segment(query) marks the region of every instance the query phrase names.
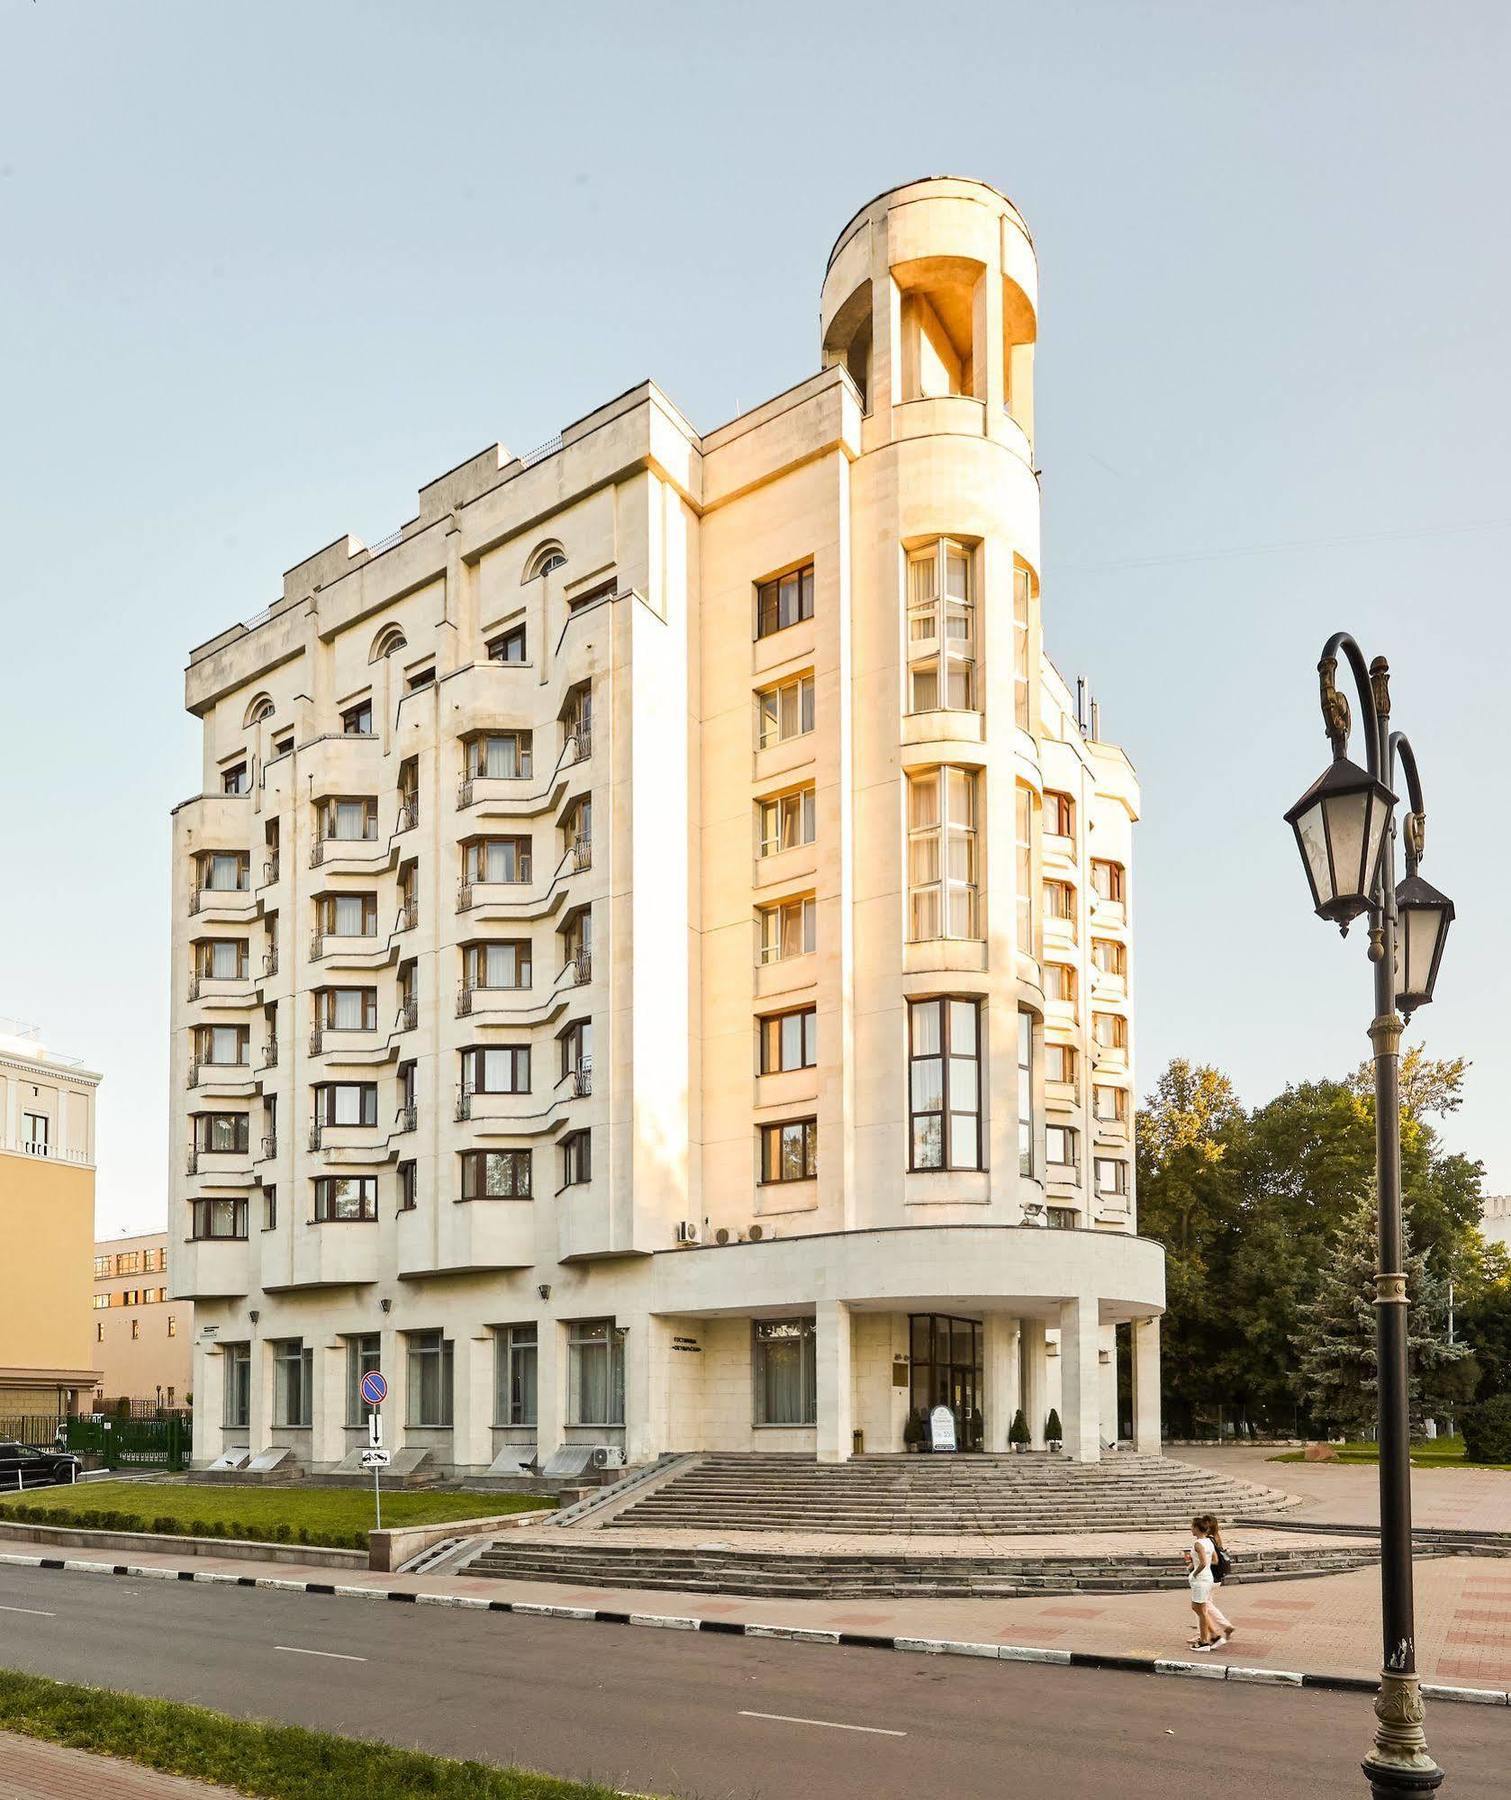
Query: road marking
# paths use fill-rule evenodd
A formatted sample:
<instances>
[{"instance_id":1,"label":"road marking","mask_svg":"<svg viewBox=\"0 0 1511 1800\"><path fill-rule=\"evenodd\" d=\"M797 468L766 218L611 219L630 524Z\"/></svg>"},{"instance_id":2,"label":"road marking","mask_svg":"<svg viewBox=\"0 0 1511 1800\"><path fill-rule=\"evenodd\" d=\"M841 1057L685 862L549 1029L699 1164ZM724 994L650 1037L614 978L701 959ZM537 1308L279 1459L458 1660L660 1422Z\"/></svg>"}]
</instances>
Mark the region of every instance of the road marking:
<instances>
[{"instance_id":1,"label":"road marking","mask_svg":"<svg viewBox=\"0 0 1511 1800\"><path fill-rule=\"evenodd\" d=\"M308 1655L337 1660L344 1660L361 1663L369 1661L366 1657L292 1646L276 1645L275 1650L291 1653Z\"/></svg>"},{"instance_id":2,"label":"road marking","mask_svg":"<svg viewBox=\"0 0 1511 1800\"><path fill-rule=\"evenodd\" d=\"M0 1605L0 1611L11 1613L25 1614L31 1616L56 1617L54 1612L37 1609L4 1605Z\"/></svg>"},{"instance_id":3,"label":"road marking","mask_svg":"<svg viewBox=\"0 0 1511 1800\"><path fill-rule=\"evenodd\" d=\"M779 1715L741 1709L739 1716L766 1720L895 1737L903 1737L908 1734L904 1731L786 1715Z\"/></svg>"}]
</instances>

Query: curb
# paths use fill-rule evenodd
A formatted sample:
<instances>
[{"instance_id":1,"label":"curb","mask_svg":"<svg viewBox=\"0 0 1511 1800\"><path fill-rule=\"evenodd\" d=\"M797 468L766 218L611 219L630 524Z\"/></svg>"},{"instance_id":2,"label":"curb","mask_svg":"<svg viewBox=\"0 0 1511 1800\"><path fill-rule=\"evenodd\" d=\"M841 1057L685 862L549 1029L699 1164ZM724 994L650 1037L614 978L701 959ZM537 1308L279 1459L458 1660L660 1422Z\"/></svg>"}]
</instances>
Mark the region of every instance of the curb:
<instances>
[{"instance_id":1,"label":"curb","mask_svg":"<svg viewBox=\"0 0 1511 1800\"><path fill-rule=\"evenodd\" d=\"M929 1655L946 1655L1280 1687L1374 1694L1379 1681L1364 1677L1300 1672L1263 1667L904 1636L877 1635L803 1626L784 1626L443 1594L427 1594L329 1582L245 1576L226 1572L168 1568L0 1553L0 1565L354 1598L531 1617L541 1617ZM1511 1692L1423 1682L1423 1697L1440 1702L1511 1707Z\"/></svg>"}]
</instances>

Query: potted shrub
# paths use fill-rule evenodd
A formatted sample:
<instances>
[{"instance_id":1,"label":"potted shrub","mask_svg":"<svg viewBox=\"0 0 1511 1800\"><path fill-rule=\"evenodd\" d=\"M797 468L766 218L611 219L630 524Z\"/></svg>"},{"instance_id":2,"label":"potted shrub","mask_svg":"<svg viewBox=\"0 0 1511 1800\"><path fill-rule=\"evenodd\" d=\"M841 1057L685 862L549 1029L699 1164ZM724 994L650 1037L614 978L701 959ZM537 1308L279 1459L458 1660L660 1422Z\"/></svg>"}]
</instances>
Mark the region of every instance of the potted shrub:
<instances>
[{"instance_id":1,"label":"potted shrub","mask_svg":"<svg viewBox=\"0 0 1511 1800\"><path fill-rule=\"evenodd\" d=\"M1023 1409L1019 1407L1014 1414L1009 1431L1009 1441L1014 1452L1020 1454L1028 1452L1031 1440L1031 1435Z\"/></svg>"},{"instance_id":2,"label":"potted shrub","mask_svg":"<svg viewBox=\"0 0 1511 1800\"><path fill-rule=\"evenodd\" d=\"M913 1408L908 1414L904 1424L903 1440L905 1448L909 1453L917 1453L925 1440L925 1426L922 1411Z\"/></svg>"},{"instance_id":3,"label":"potted shrub","mask_svg":"<svg viewBox=\"0 0 1511 1800\"><path fill-rule=\"evenodd\" d=\"M1061 1449L1063 1438L1061 1422L1057 1409L1052 1408L1048 1415L1045 1428L1046 1443L1050 1451L1057 1452Z\"/></svg>"}]
</instances>

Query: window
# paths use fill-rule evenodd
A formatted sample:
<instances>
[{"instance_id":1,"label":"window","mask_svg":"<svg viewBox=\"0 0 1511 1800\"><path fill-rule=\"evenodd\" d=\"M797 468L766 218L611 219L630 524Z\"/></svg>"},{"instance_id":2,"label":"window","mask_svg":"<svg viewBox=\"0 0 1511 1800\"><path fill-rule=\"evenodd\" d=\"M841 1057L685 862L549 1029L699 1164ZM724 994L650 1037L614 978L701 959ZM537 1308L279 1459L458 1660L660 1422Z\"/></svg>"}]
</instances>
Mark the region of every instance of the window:
<instances>
[{"instance_id":1,"label":"window","mask_svg":"<svg viewBox=\"0 0 1511 1800\"><path fill-rule=\"evenodd\" d=\"M373 735L373 710L370 696L342 712L341 716L343 735Z\"/></svg>"},{"instance_id":2,"label":"window","mask_svg":"<svg viewBox=\"0 0 1511 1800\"><path fill-rule=\"evenodd\" d=\"M1031 1177L1036 1173L1036 1123L1032 1058L1033 1044L1033 1022L1030 1013L1020 1010L1018 1016L1017 1057L1018 1133L1020 1175Z\"/></svg>"},{"instance_id":3,"label":"window","mask_svg":"<svg viewBox=\"0 0 1511 1800\"><path fill-rule=\"evenodd\" d=\"M479 1094L517 1094L530 1092L531 1079L529 1046L505 1046L496 1048L473 1048L462 1052L462 1078L466 1091Z\"/></svg>"},{"instance_id":4,"label":"window","mask_svg":"<svg viewBox=\"0 0 1511 1800\"><path fill-rule=\"evenodd\" d=\"M592 812L591 797L584 796L569 807L559 822L563 838L564 852L568 854L578 851L590 854L592 838Z\"/></svg>"},{"instance_id":5,"label":"window","mask_svg":"<svg viewBox=\"0 0 1511 1800\"><path fill-rule=\"evenodd\" d=\"M815 684L813 675L808 674L762 692L756 696L758 745L762 748L811 732L815 722Z\"/></svg>"},{"instance_id":6,"label":"window","mask_svg":"<svg viewBox=\"0 0 1511 1800\"><path fill-rule=\"evenodd\" d=\"M415 1210L417 1206L417 1164L414 1159L401 1161L397 1164L398 1194L398 1212L404 1212Z\"/></svg>"},{"instance_id":7,"label":"window","mask_svg":"<svg viewBox=\"0 0 1511 1800\"><path fill-rule=\"evenodd\" d=\"M1062 921L1069 926L1072 939L1076 936L1076 891L1072 884L1057 880L1048 880L1043 883L1044 909L1046 918Z\"/></svg>"},{"instance_id":8,"label":"window","mask_svg":"<svg viewBox=\"0 0 1511 1800\"><path fill-rule=\"evenodd\" d=\"M531 879L531 838L527 836L511 836L476 840L466 845L464 851L464 878L469 884L509 884L528 883Z\"/></svg>"},{"instance_id":9,"label":"window","mask_svg":"<svg viewBox=\"0 0 1511 1800\"><path fill-rule=\"evenodd\" d=\"M588 1183L592 1179L591 1156L591 1132L584 1129L570 1132L560 1142L562 1161L562 1188Z\"/></svg>"},{"instance_id":10,"label":"window","mask_svg":"<svg viewBox=\"0 0 1511 1800\"><path fill-rule=\"evenodd\" d=\"M396 1071L398 1082L401 1109L413 1110L416 1106L417 1094L417 1064L412 1060L399 1064Z\"/></svg>"},{"instance_id":11,"label":"window","mask_svg":"<svg viewBox=\"0 0 1511 1800\"><path fill-rule=\"evenodd\" d=\"M816 1066L816 1007L808 1007L758 1019L758 1030L760 1051L759 1072L764 1075Z\"/></svg>"},{"instance_id":12,"label":"window","mask_svg":"<svg viewBox=\"0 0 1511 1800\"><path fill-rule=\"evenodd\" d=\"M120 1254L116 1260L116 1275L136 1274L142 1271L142 1255L139 1251Z\"/></svg>"},{"instance_id":13,"label":"window","mask_svg":"<svg viewBox=\"0 0 1511 1800\"><path fill-rule=\"evenodd\" d=\"M161 1247L146 1254L146 1266L150 1269L165 1271L167 1267L167 1253L165 1248Z\"/></svg>"},{"instance_id":14,"label":"window","mask_svg":"<svg viewBox=\"0 0 1511 1800\"><path fill-rule=\"evenodd\" d=\"M249 1117L243 1113L208 1113L194 1116L194 1141L197 1152L214 1154L231 1153L246 1153L249 1145Z\"/></svg>"},{"instance_id":15,"label":"window","mask_svg":"<svg viewBox=\"0 0 1511 1800\"><path fill-rule=\"evenodd\" d=\"M95 1310L107 1309L111 1303L111 1296L107 1293L100 1293L93 1296L93 1305Z\"/></svg>"},{"instance_id":16,"label":"window","mask_svg":"<svg viewBox=\"0 0 1511 1800\"><path fill-rule=\"evenodd\" d=\"M976 633L970 553L962 544L944 538L909 557L907 567L907 610L909 682L908 710L914 712L939 709L972 710L975 706Z\"/></svg>"},{"instance_id":17,"label":"window","mask_svg":"<svg viewBox=\"0 0 1511 1800\"><path fill-rule=\"evenodd\" d=\"M1123 905L1125 897L1125 872L1122 864L1104 859L1093 859L1091 865L1092 886L1097 895L1105 901Z\"/></svg>"},{"instance_id":18,"label":"window","mask_svg":"<svg viewBox=\"0 0 1511 1800\"><path fill-rule=\"evenodd\" d=\"M213 852L202 859L203 887L212 892L246 891L248 887L250 862L248 853Z\"/></svg>"},{"instance_id":19,"label":"window","mask_svg":"<svg viewBox=\"0 0 1511 1800\"><path fill-rule=\"evenodd\" d=\"M809 1319L753 1320L754 1360L754 1415L757 1426L810 1426L816 1423L815 1321Z\"/></svg>"},{"instance_id":20,"label":"window","mask_svg":"<svg viewBox=\"0 0 1511 1800\"><path fill-rule=\"evenodd\" d=\"M96 1340L98 1344L104 1341L104 1327L103 1323L97 1323L96 1328Z\"/></svg>"},{"instance_id":21,"label":"window","mask_svg":"<svg viewBox=\"0 0 1511 1800\"><path fill-rule=\"evenodd\" d=\"M291 754L294 748L295 740L293 731L289 731L283 737L274 740L273 751L275 757Z\"/></svg>"},{"instance_id":22,"label":"window","mask_svg":"<svg viewBox=\"0 0 1511 1800\"><path fill-rule=\"evenodd\" d=\"M1127 1049L1127 1020L1123 1015L1104 1012L1093 1012L1092 1019L1094 1042L1103 1049Z\"/></svg>"},{"instance_id":23,"label":"window","mask_svg":"<svg viewBox=\"0 0 1511 1800\"><path fill-rule=\"evenodd\" d=\"M377 1177L332 1176L317 1178L315 1182L315 1218L317 1222L353 1222L374 1221L377 1217Z\"/></svg>"},{"instance_id":24,"label":"window","mask_svg":"<svg viewBox=\"0 0 1511 1800\"><path fill-rule=\"evenodd\" d=\"M1077 996L1077 972L1074 966L1058 962L1046 962L1043 969L1045 999L1074 1003Z\"/></svg>"},{"instance_id":25,"label":"window","mask_svg":"<svg viewBox=\"0 0 1511 1800\"><path fill-rule=\"evenodd\" d=\"M775 1184L816 1178L817 1144L817 1122L811 1118L761 1126L761 1184Z\"/></svg>"},{"instance_id":26,"label":"window","mask_svg":"<svg viewBox=\"0 0 1511 1800\"><path fill-rule=\"evenodd\" d=\"M522 989L530 987L532 979L532 953L530 940L505 940L467 945L464 949L465 986L475 989Z\"/></svg>"},{"instance_id":27,"label":"window","mask_svg":"<svg viewBox=\"0 0 1511 1800\"><path fill-rule=\"evenodd\" d=\"M1124 1160L1113 1158L1096 1158L1095 1163L1095 1183L1098 1193L1126 1198L1128 1190L1128 1165Z\"/></svg>"},{"instance_id":28,"label":"window","mask_svg":"<svg viewBox=\"0 0 1511 1800\"><path fill-rule=\"evenodd\" d=\"M976 1169L982 1167L980 1117L979 1014L975 1000L939 998L909 1003L909 1170Z\"/></svg>"},{"instance_id":29,"label":"window","mask_svg":"<svg viewBox=\"0 0 1511 1800\"><path fill-rule=\"evenodd\" d=\"M243 761L222 770L222 792L227 795L241 795L247 793L250 787L247 764Z\"/></svg>"},{"instance_id":30,"label":"window","mask_svg":"<svg viewBox=\"0 0 1511 1800\"><path fill-rule=\"evenodd\" d=\"M375 839L377 835L377 801L373 798L325 799L319 804L319 829L322 840L357 841Z\"/></svg>"},{"instance_id":31,"label":"window","mask_svg":"<svg viewBox=\"0 0 1511 1800\"><path fill-rule=\"evenodd\" d=\"M561 1050L561 1079L581 1075L591 1077L593 1033L591 1020L577 1020L570 1023L559 1035Z\"/></svg>"},{"instance_id":32,"label":"window","mask_svg":"<svg viewBox=\"0 0 1511 1800\"><path fill-rule=\"evenodd\" d=\"M234 1240L245 1240L247 1236L247 1203L244 1198L198 1199L191 1203L192 1221L192 1236L195 1241Z\"/></svg>"},{"instance_id":33,"label":"window","mask_svg":"<svg viewBox=\"0 0 1511 1800\"><path fill-rule=\"evenodd\" d=\"M814 843L816 833L816 791L810 786L796 792L759 802L757 807L759 855L764 858L786 849Z\"/></svg>"},{"instance_id":34,"label":"window","mask_svg":"<svg viewBox=\"0 0 1511 1800\"><path fill-rule=\"evenodd\" d=\"M763 965L814 952L816 945L816 902L810 896L759 909L759 960Z\"/></svg>"},{"instance_id":35,"label":"window","mask_svg":"<svg viewBox=\"0 0 1511 1800\"><path fill-rule=\"evenodd\" d=\"M1126 946L1112 939L1093 937L1091 947L1093 964L1102 973L1117 977L1126 977L1127 968L1126 957Z\"/></svg>"},{"instance_id":36,"label":"window","mask_svg":"<svg viewBox=\"0 0 1511 1800\"><path fill-rule=\"evenodd\" d=\"M1031 730L1030 687L1030 613L1032 589L1032 576L1026 568L1014 567L1014 715L1016 727L1025 731Z\"/></svg>"},{"instance_id":37,"label":"window","mask_svg":"<svg viewBox=\"0 0 1511 1800\"><path fill-rule=\"evenodd\" d=\"M248 944L246 939L230 940L204 940L198 945L197 970L202 979L227 980L246 980L248 973Z\"/></svg>"},{"instance_id":38,"label":"window","mask_svg":"<svg viewBox=\"0 0 1511 1800\"><path fill-rule=\"evenodd\" d=\"M476 1150L461 1153L462 1199L522 1199L532 1197L532 1153L527 1149L505 1150Z\"/></svg>"},{"instance_id":39,"label":"window","mask_svg":"<svg viewBox=\"0 0 1511 1800\"><path fill-rule=\"evenodd\" d=\"M909 939L916 942L942 938L972 939L978 936L977 800L978 782L975 772L953 767L944 767L908 776L908 819Z\"/></svg>"},{"instance_id":40,"label":"window","mask_svg":"<svg viewBox=\"0 0 1511 1800\"><path fill-rule=\"evenodd\" d=\"M177 1320L175 1316L170 1314L167 1318L166 1325L166 1335L171 1338L177 1337Z\"/></svg>"},{"instance_id":41,"label":"window","mask_svg":"<svg viewBox=\"0 0 1511 1800\"><path fill-rule=\"evenodd\" d=\"M373 987L337 987L321 990L317 996L317 1018L324 1029L340 1031L371 1031L377 1029L377 989Z\"/></svg>"},{"instance_id":42,"label":"window","mask_svg":"<svg viewBox=\"0 0 1511 1800\"><path fill-rule=\"evenodd\" d=\"M559 543L549 542L535 549L526 567L523 580L528 581L548 574L565 565L567 559Z\"/></svg>"},{"instance_id":43,"label":"window","mask_svg":"<svg viewBox=\"0 0 1511 1800\"><path fill-rule=\"evenodd\" d=\"M107 1255L94 1257L93 1270L95 1279L108 1278L112 1272L112 1258Z\"/></svg>"},{"instance_id":44,"label":"window","mask_svg":"<svg viewBox=\"0 0 1511 1800\"><path fill-rule=\"evenodd\" d=\"M1033 845L1034 796L1029 788L1019 783L1015 795L1015 876L1016 944L1018 951L1027 956L1034 956L1037 952L1037 934L1034 908Z\"/></svg>"},{"instance_id":45,"label":"window","mask_svg":"<svg viewBox=\"0 0 1511 1800\"><path fill-rule=\"evenodd\" d=\"M130 1322L130 1335L132 1340L140 1340L140 1321L134 1318Z\"/></svg>"},{"instance_id":46,"label":"window","mask_svg":"<svg viewBox=\"0 0 1511 1800\"><path fill-rule=\"evenodd\" d=\"M453 1343L439 1331L407 1333L408 1359L408 1427L446 1429L453 1424Z\"/></svg>"},{"instance_id":47,"label":"window","mask_svg":"<svg viewBox=\"0 0 1511 1800\"><path fill-rule=\"evenodd\" d=\"M1093 1084L1093 1113L1096 1120L1103 1123L1126 1123L1128 1107L1128 1094L1126 1089L1111 1085Z\"/></svg>"},{"instance_id":48,"label":"window","mask_svg":"<svg viewBox=\"0 0 1511 1800\"><path fill-rule=\"evenodd\" d=\"M523 664L526 660L526 627L521 623L489 641L486 647L489 660L509 664Z\"/></svg>"},{"instance_id":49,"label":"window","mask_svg":"<svg viewBox=\"0 0 1511 1800\"><path fill-rule=\"evenodd\" d=\"M215 1025L199 1027L196 1034L197 1060L205 1065L220 1066L244 1065L248 1060L249 1028L244 1026Z\"/></svg>"},{"instance_id":50,"label":"window","mask_svg":"<svg viewBox=\"0 0 1511 1800\"><path fill-rule=\"evenodd\" d=\"M814 610L814 566L808 565L760 585L757 590L757 638L764 638L803 620L812 619Z\"/></svg>"},{"instance_id":51,"label":"window","mask_svg":"<svg viewBox=\"0 0 1511 1800\"><path fill-rule=\"evenodd\" d=\"M407 648L407 640L401 628L396 625L387 626L378 634L369 657L370 662L386 659Z\"/></svg>"},{"instance_id":52,"label":"window","mask_svg":"<svg viewBox=\"0 0 1511 1800\"><path fill-rule=\"evenodd\" d=\"M249 1342L226 1343L223 1349L223 1426L232 1429L248 1429L250 1420L251 1352Z\"/></svg>"},{"instance_id":53,"label":"window","mask_svg":"<svg viewBox=\"0 0 1511 1800\"><path fill-rule=\"evenodd\" d=\"M1045 1069L1045 1080L1074 1085L1076 1078L1076 1050L1071 1046L1046 1042L1044 1047Z\"/></svg>"},{"instance_id":54,"label":"window","mask_svg":"<svg viewBox=\"0 0 1511 1800\"><path fill-rule=\"evenodd\" d=\"M1052 1125L1046 1127L1046 1160L1051 1165L1076 1167L1079 1163L1077 1133L1073 1128Z\"/></svg>"},{"instance_id":55,"label":"window","mask_svg":"<svg viewBox=\"0 0 1511 1800\"><path fill-rule=\"evenodd\" d=\"M1050 1206L1046 1207L1046 1223L1049 1228L1058 1229L1074 1229L1077 1225L1077 1210L1071 1207Z\"/></svg>"},{"instance_id":56,"label":"window","mask_svg":"<svg viewBox=\"0 0 1511 1800\"><path fill-rule=\"evenodd\" d=\"M470 778L503 779L517 779L530 777L532 770L532 733L526 730L486 734L467 740L467 773Z\"/></svg>"},{"instance_id":57,"label":"window","mask_svg":"<svg viewBox=\"0 0 1511 1800\"><path fill-rule=\"evenodd\" d=\"M407 690L412 693L435 683L435 671L434 666L430 665L418 671L409 677L407 683Z\"/></svg>"},{"instance_id":58,"label":"window","mask_svg":"<svg viewBox=\"0 0 1511 1800\"><path fill-rule=\"evenodd\" d=\"M538 1328L533 1323L501 1327L495 1334L495 1369L496 1383L495 1422L500 1426L535 1425L537 1420Z\"/></svg>"},{"instance_id":59,"label":"window","mask_svg":"<svg viewBox=\"0 0 1511 1800\"><path fill-rule=\"evenodd\" d=\"M317 902L323 935L342 937L375 936L377 929L377 898L371 893L325 895Z\"/></svg>"},{"instance_id":60,"label":"window","mask_svg":"<svg viewBox=\"0 0 1511 1800\"><path fill-rule=\"evenodd\" d=\"M1065 837L1073 837L1075 830L1075 806L1071 796L1062 792L1047 790L1044 795L1044 819L1043 828L1045 833Z\"/></svg>"},{"instance_id":61,"label":"window","mask_svg":"<svg viewBox=\"0 0 1511 1800\"><path fill-rule=\"evenodd\" d=\"M263 1230L268 1232L277 1228L277 1187L264 1187L263 1192L263 1211L264 1217Z\"/></svg>"},{"instance_id":62,"label":"window","mask_svg":"<svg viewBox=\"0 0 1511 1800\"><path fill-rule=\"evenodd\" d=\"M575 1322L569 1327L568 1400L568 1423L574 1425L622 1426L624 1422L624 1343L611 1318Z\"/></svg>"},{"instance_id":63,"label":"window","mask_svg":"<svg viewBox=\"0 0 1511 1800\"><path fill-rule=\"evenodd\" d=\"M33 1112L26 1112L23 1117L23 1129L25 1146L28 1153L45 1156L50 1152L50 1121L46 1115Z\"/></svg>"},{"instance_id":64,"label":"window","mask_svg":"<svg viewBox=\"0 0 1511 1800\"><path fill-rule=\"evenodd\" d=\"M361 1382L366 1373L379 1371L381 1366L381 1337L376 1332L346 1337L346 1378L345 1423L350 1428L364 1427L370 1415L375 1409L369 1406L361 1395Z\"/></svg>"},{"instance_id":65,"label":"window","mask_svg":"<svg viewBox=\"0 0 1511 1800\"><path fill-rule=\"evenodd\" d=\"M323 1126L374 1126L377 1122L377 1087L376 1082L316 1084L316 1117Z\"/></svg>"}]
</instances>

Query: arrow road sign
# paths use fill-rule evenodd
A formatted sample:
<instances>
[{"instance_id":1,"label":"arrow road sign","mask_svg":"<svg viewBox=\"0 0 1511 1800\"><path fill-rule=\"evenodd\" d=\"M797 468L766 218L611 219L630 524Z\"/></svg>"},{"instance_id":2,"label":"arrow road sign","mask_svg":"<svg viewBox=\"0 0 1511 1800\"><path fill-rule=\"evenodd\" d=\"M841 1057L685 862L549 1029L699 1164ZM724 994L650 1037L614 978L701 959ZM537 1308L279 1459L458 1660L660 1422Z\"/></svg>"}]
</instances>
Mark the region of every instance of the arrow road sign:
<instances>
[{"instance_id":1,"label":"arrow road sign","mask_svg":"<svg viewBox=\"0 0 1511 1800\"><path fill-rule=\"evenodd\" d=\"M379 1411L375 1410L368 1415L369 1433L369 1444L374 1448L382 1446L382 1416Z\"/></svg>"},{"instance_id":2,"label":"arrow road sign","mask_svg":"<svg viewBox=\"0 0 1511 1800\"><path fill-rule=\"evenodd\" d=\"M361 1466L365 1469L377 1470L388 1466L392 1459L392 1451L379 1447L368 1447L361 1451Z\"/></svg>"},{"instance_id":3,"label":"arrow road sign","mask_svg":"<svg viewBox=\"0 0 1511 1800\"><path fill-rule=\"evenodd\" d=\"M371 1407L380 1406L387 1397L388 1386L383 1375L378 1370L369 1370L363 1375L360 1385L361 1398Z\"/></svg>"}]
</instances>

